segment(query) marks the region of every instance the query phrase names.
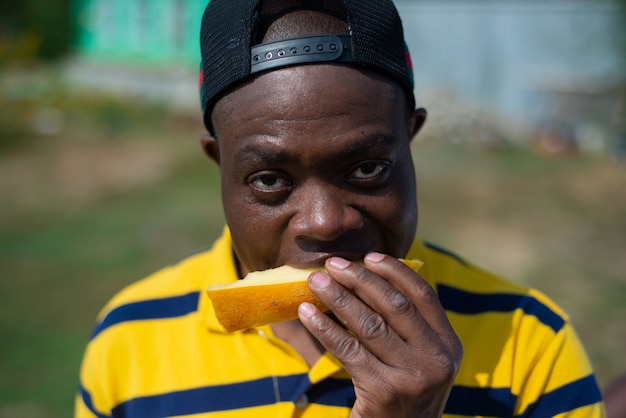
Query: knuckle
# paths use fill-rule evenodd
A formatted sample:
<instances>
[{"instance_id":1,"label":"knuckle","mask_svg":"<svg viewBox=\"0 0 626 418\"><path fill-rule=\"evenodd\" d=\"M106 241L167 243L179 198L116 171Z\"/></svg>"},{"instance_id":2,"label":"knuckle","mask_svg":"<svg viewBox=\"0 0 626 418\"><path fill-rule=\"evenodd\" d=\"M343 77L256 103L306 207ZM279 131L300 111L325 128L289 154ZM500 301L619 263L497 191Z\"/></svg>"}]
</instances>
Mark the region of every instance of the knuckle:
<instances>
[{"instance_id":1,"label":"knuckle","mask_svg":"<svg viewBox=\"0 0 626 418\"><path fill-rule=\"evenodd\" d=\"M407 296L396 290L394 288L389 296L389 304L392 312L396 315L401 315L413 312L414 307L412 303Z\"/></svg>"},{"instance_id":2,"label":"knuckle","mask_svg":"<svg viewBox=\"0 0 626 418\"><path fill-rule=\"evenodd\" d=\"M418 285L417 292L419 296L420 297L424 299L431 300L438 300L438 297L434 289L427 282L423 282Z\"/></svg>"},{"instance_id":3,"label":"knuckle","mask_svg":"<svg viewBox=\"0 0 626 418\"><path fill-rule=\"evenodd\" d=\"M355 338L351 336L348 336L338 341L335 348L335 356L343 358L350 358L352 362L357 362L362 348L361 343Z\"/></svg>"},{"instance_id":4,"label":"knuckle","mask_svg":"<svg viewBox=\"0 0 626 418\"><path fill-rule=\"evenodd\" d=\"M324 336L332 332L333 330L332 324L324 318L322 317L312 317L311 320L311 324L320 335L320 336Z\"/></svg>"},{"instance_id":5,"label":"knuckle","mask_svg":"<svg viewBox=\"0 0 626 418\"><path fill-rule=\"evenodd\" d=\"M369 270L363 266L355 264L354 269L353 267L352 273L354 277L354 281L361 285L365 284L366 286L370 283L375 280L375 275Z\"/></svg>"},{"instance_id":6,"label":"knuckle","mask_svg":"<svg viewBox=\"0 0 626 418\"><path fill-rule=\"evenodd\" d=\"M452 359L453 359L453 363L455 368L455 374L460 369L462 361L464 354L464 349L460 341L456 340L458 341L458 343L455 347L455 348Z\"/></svg>"},{"instance_id":7,"label":"knuckle","mask_svg":"<svg viewBox=\"0 0 626 418\"><path fill-rule=\"evenodd\" d=\"M450 363L451 366L457 369L459 368L463 357L464 350L462 344L457 335L452 332L452 333L448 335L444 335L445 338L441 340L446 344L446 345L439 350L438 354L438 358L446 363Z\"/></svg>"},{"instance_id":8,"label":"knuckle","mask_svg":"<svg viewBox=\"0 0 626 418\"><path fill-rule=\"evenodd\" d=\"M335 292L333 296L333 305L337 308L341 309L347 307L351 302L353 297L351 293L344 288L341 288Z\"/></svg>"},{"instance_id":9,"label":"knuckle","mask_svg":"<svg viewBox=\"0 0 626 418\"><path fill-rule=\"evenodd\" d=\"M450 357L446 357L446 358L439 362L440 369L442 377L446 381L451 379L456 375L457 371L458 364L454 359Z\"/></svg>"},{"instance_id":10,"label":"knuckle","mask_svg":"<svg viewBox=\"0 0 626 418\"><path fill-rule=\"evenodd\" d=\"M363 337L370 339L378 338L386 336L388 333L388 327L382 316L376 313L372 313L365 316L362 320L361 328Z\"/></svg>"},{"instance_id":11,"label":"knuckle","mask_svg":"<svg viewBox=\"0 0 626 418\"><path fill-rule=\"evenodd\" d=\"M437 366L438 375L441 382L448 382L455 377L459 370L461 362L461 357L458 352L454 351L451 352L442 348L434 353L433 358L434 362Z\"/></svg>"}]
</instances>

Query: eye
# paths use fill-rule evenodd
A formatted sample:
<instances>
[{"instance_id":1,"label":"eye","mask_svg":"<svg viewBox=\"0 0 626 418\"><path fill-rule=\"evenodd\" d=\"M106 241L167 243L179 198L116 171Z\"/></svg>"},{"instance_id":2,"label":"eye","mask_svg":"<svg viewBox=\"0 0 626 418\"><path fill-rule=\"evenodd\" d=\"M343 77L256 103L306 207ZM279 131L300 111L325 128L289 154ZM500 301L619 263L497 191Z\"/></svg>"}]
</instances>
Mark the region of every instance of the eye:
<instances>
[{"instance_id":1,"label":"eye","mask_svg":"<svg viewBox=\"0 0 626 418\"><path fill-rule=\"evenodd\" d=\"M388 172L389 164L390 163L377 161L364 162L366 163L361 164L348 174L348 178L352 180L370 180L378 178L379 176L383 176Z\"/></svg>"},{"instance_id":2,"label":"eye","mask_svg":"<svg viewBox=\"0 0 626 418\"><path fill-rule=\"evenodd\" d=\"M251 186L256 190L262 192L274 192L283 191L291 187L291 182L287 179L275 173L266 172L262 172L253 175L248 178L247 183Z\"/></svg>"}]
</instances>

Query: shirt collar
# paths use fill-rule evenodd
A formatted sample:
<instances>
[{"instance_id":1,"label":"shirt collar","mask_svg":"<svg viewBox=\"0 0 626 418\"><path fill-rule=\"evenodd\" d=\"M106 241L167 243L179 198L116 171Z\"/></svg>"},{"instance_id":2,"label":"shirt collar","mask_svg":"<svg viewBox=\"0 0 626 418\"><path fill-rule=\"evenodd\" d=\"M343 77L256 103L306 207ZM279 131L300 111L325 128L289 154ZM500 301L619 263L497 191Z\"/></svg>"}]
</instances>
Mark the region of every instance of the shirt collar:
<instances>
[{"instance_id":1,"label":"shirt collar","mask_svg":"<svg viewBox=\"0 0 626 418\"><path fill-rule=\"evenodd\" d=\"M235 282L239 279L232 244L232 240L229 229L225 227L221 236L215 243L210 253L210 258L207 260L205 285L201 292L198 308L201 319L211 332L225 333L224 329L216 318L213 307L205 290L210 286L221 284L227 284Z\"/></svg>"}]
</instances>

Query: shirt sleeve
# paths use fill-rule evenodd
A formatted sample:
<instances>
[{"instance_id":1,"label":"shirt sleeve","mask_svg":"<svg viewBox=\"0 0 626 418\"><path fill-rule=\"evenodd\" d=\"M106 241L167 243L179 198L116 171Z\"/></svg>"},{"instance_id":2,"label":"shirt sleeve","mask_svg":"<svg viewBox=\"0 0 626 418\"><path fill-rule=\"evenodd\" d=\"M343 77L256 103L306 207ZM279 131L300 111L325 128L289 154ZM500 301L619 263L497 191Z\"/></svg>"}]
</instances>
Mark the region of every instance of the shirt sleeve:
<instances>
[{"instance_id":1,"label":"shirt sleeve","mask_svg":"<svg viewBox=\"0 0 626 418\"><path fill-rule=\"evenodd\" d=\"M602 418L606 416L601 394L590 363L582 345L570 322L566 321L562 328L537 353L532 366L524 379L519 382L519 393L516 405L515 416L526 417L566 417L575 418L582 417ZM529 347L518 347L519 351Z\"/></svg>"}]
</instances>

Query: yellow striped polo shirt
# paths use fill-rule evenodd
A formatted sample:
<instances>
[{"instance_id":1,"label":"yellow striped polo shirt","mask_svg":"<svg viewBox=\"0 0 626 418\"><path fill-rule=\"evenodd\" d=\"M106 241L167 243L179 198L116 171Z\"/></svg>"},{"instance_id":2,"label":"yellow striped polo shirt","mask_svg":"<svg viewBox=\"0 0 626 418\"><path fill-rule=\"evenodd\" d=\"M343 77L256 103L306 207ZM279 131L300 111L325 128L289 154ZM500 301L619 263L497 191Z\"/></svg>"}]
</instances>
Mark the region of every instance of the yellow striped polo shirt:
<instances>
[{"instance_id":1,"label":"yellow striped polo shirt","mask_svg":"<svg viewBox=\"0 0 626 418\"><path fill-rule=\"evenodd\" d=\"M76 418L95 417L154 418L159 417L348 417L355 396L350 377L337 360L327 352L310 368L291 346L275 336L269 325L226 335L216 320L209 300L203 291L210 285L238 280L229 232L226 228L224 233L211 250L190 257L124 289L107 304L99 316L86 350L81 369L75 414ZM604 411L599 390L587 357L566 315L540 292L512 284L488 273L449 252L417 240L406 258L418 258L426 263L419 272L436 290L452 324L464 346L464 358L444 413L444 417L604 417Z\"/></svg>"}]
</instances>

